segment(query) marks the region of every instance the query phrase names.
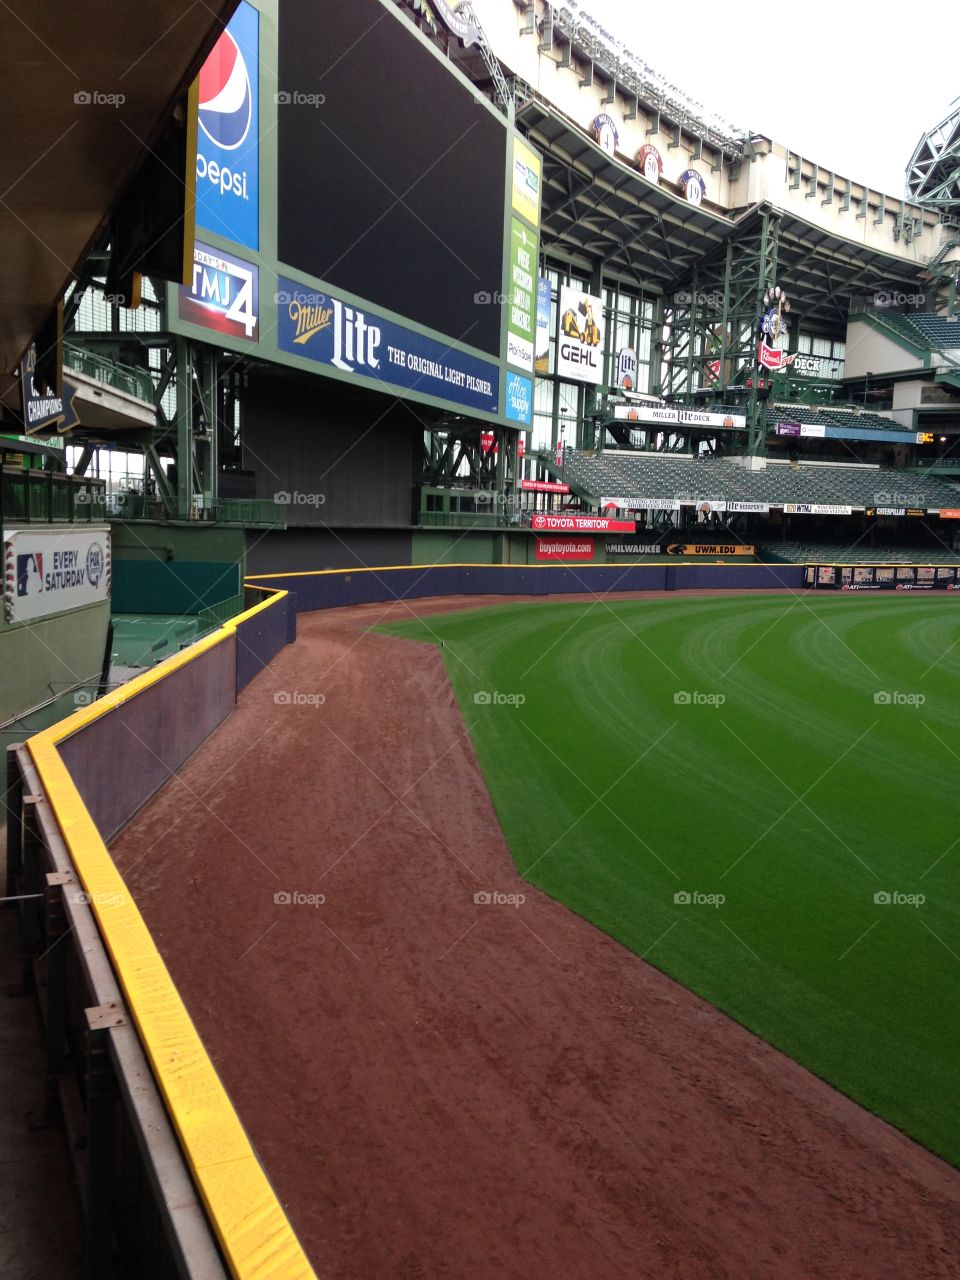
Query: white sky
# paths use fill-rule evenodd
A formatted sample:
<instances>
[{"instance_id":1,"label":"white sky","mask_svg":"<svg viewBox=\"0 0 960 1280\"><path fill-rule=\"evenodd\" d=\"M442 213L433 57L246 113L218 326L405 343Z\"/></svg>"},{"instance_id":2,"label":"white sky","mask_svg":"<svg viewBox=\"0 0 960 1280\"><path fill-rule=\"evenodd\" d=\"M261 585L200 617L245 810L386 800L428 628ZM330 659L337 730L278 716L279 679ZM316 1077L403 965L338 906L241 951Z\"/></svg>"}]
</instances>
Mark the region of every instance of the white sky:
<instances>
[{"instance_id":1,"label":"white sky","mask_svg":"<svg viewBox=\"0 0 960 1280\"><path fill-rule=\"evenodd\" d=\"M710 111L740 128L763 134L825 167L891 195L903 195L905 168L921 135L946 115L950 102L960 94L960 76L954 55L960 23L954 4L901 6L879 0L863 5L851 0L807 0L802 4L766 4L737 0L650 5L633 0L580 0L579 8L597 19L609 32L617 34L634 53Z\"/></svg>"}]
</instances>

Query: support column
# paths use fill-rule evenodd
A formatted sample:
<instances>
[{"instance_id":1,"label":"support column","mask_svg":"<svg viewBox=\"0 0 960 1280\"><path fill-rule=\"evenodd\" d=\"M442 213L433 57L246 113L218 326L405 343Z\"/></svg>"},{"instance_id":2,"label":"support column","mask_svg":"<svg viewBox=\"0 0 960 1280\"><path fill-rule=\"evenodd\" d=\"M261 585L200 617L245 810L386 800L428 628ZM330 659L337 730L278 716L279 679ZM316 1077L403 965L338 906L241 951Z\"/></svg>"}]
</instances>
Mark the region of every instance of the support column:
<instances>
[{"instance_id":1,"label":"support column","mask_svg":"<svg viewBox=\"0 0 960 1280\"><path fill-rule=\"evenodd\" d=\"M189 343L184 338L176 338L176 418L177 444L177 474L176 519L189 520L192 502L192 490L194 466L193 435L193 403L192 366Z\"/></svg>"}]
</instances>

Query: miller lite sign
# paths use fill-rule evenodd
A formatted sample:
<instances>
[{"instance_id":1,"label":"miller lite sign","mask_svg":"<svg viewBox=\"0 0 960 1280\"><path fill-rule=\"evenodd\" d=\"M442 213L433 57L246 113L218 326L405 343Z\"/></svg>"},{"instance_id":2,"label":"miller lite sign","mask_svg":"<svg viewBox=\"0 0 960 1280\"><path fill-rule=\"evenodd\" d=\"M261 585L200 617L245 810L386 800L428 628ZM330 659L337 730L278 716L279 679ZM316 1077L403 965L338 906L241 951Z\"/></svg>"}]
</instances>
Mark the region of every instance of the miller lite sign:
<instances>
[{"instance_id":1,"label":"miller lite sign","mask_svg":"<svg viewBox=\"0 0 960 1280\"><path fill-rule=\"evenodd\" d=\"M556 352L556 375L561 378L597 385L603 383L603 308L602 299L570 286L561 286L559 298L559 325Z\"/></svg>"},{"instance_id":2,"label":"miller lite sign","mask_svg":"<svg viewBox=\"0 0 960 1280\"><path fill-rule=\"evenodd\" d=\"M499 408L500 383L498 366L440 341L414 331L367 308L329 294L312 290L280 275L277 296L277 343L279 351L336 371L339 375L367 380L381 389L404 389L416 397L428 397L496 415Z\"/></svg>"},{"instance_id":3,"label":"miller lite sign","mask_svg":"<svg viewBox=\"0 0 960 1280\"><path fill-rule=\"evenodd\" d=\"M637 386L638 360L636 349L624 348L619 351L617 361L616 385L626 391L635 391Z\"/></svg>"},{"instance_id":4,"label":"miller lite sign","mask_svg":"<svg viewBox=\"0 0 960 1280\"><path fill-rule=\"evenodd\" d=\"M197 150L196 225L252 249L259 249L259 13L243 0L204 63L199 76Z\"/></svg>"}]
</instances>

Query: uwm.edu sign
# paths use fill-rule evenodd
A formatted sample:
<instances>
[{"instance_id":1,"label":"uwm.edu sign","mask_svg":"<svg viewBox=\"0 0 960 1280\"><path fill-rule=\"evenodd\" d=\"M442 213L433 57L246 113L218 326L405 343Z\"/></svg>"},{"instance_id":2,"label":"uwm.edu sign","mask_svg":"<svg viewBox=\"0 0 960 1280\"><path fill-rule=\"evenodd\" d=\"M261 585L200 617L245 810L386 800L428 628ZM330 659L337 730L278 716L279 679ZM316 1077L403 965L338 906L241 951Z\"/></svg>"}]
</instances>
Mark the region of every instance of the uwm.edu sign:
<instances>
[{"instance_id":1,"label":"uwm.edu sign","mask_svg":"<svg viewBox=\"0 0 960 1280\"><path fill-rule=\"evenodd\" d=\"M533 531L542 531L572 533L605 533L609 532L634 533L636 528L635 521L622 520L601 516L588 516L538 513L533 515L531 525Z\"/></svg>"}]
</instances>

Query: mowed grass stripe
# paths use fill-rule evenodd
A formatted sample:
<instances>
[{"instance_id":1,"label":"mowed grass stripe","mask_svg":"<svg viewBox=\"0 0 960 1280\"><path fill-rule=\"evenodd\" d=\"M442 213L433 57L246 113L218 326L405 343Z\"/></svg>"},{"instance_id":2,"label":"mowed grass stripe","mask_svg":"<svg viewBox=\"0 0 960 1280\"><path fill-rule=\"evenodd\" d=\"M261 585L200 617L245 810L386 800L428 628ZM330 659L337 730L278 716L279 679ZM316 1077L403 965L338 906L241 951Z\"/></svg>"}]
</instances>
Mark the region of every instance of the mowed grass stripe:
<instances>
[{"instance_id":1,"label":"mowed grass stripe","mask_svg":"<svg viewBox=\"0 0 960 1280\"><path fill-rule=\"evenodd\" d=\"M818 598L804 595L609 601L597 607L578 604L513 605L444 615L388 628L392 633L445 642L442 650L508 843L521 874L814 1071L950 1160L960 1165L960 1116L952 1103L960 1085L960 806L956 784L960 762L960 603L950 598ZM921 906L874 902L878 892L925 897ZM677 892L724 898L722 905L674 902ZM476 693L520 696L524 702L475 702Z\"/></svg>"}]
</instances>

